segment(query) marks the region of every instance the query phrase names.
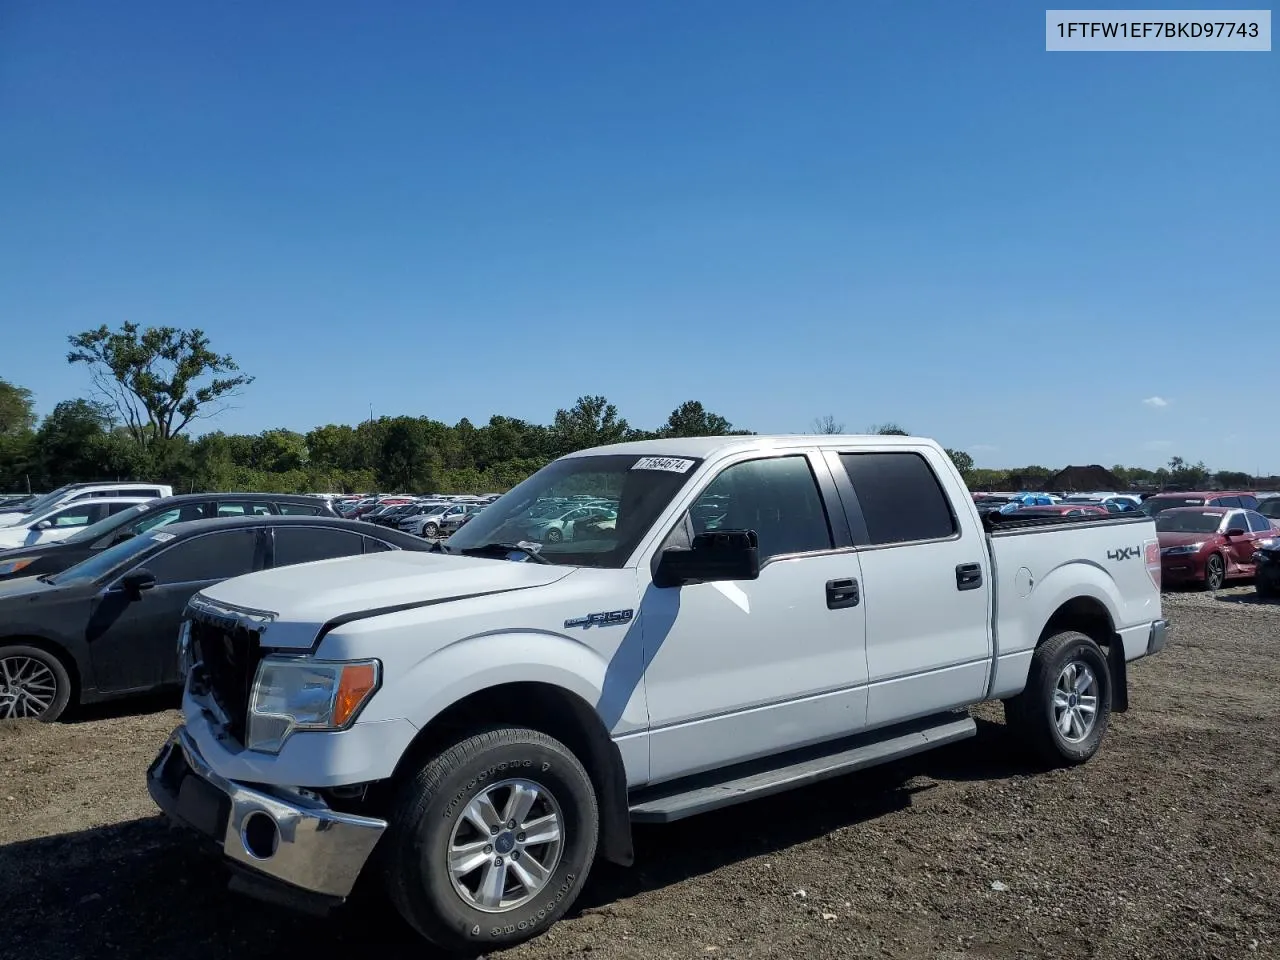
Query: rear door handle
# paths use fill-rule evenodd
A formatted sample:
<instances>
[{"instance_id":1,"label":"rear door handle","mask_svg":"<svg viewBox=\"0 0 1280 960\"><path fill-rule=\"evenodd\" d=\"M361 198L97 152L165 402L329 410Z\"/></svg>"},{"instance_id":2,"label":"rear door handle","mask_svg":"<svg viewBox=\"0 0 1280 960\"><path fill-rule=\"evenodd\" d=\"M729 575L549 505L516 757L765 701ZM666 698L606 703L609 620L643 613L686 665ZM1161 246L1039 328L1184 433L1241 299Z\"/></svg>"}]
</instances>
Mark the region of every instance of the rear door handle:
<instances>
[{"instance_id":1,"label":"rear door handle","mask_svg":"<svg viewBox=\"0 0 1280 960\"><path fill-rule=\"evenodd\" d=\"M956 566L956 581L958 590L970 590L979 589L983 582L982 568L980 563L963 563Z\"/></svg>"},{"instance_id":2,"label":"rear door handle","mask_svg":"<svg viewBox=\"0 0 1280 960\"><path fill-rule=\"evenodd\" d=\"M835 579L826 582L826 601L829 609L839 609L857 606L860 601L859 585L857 579Z\"/></svg>"}]
</instances>

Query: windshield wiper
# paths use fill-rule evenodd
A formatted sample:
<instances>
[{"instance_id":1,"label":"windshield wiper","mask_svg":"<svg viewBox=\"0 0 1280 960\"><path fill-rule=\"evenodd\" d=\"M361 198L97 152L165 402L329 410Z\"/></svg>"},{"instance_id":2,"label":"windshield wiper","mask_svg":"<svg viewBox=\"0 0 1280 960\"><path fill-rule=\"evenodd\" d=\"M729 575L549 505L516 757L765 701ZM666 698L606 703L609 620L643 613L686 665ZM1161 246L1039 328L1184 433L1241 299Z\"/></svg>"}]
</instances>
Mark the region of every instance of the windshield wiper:
<instances>
[{"instance_id":1,"label":"windshield wiper","mask_svg":"<svg viewBox=\"0 0 1280 960\"><path fill-rule=\"evenodd\" d=\"M513 552L521 552L536 563L548 564L552 563L539 553L541 545L527 541L522 541L518 543L493 542L474 547L462 548L456 552L465 555L492 553L496 551Z\"/></svg>"}]
</instances>

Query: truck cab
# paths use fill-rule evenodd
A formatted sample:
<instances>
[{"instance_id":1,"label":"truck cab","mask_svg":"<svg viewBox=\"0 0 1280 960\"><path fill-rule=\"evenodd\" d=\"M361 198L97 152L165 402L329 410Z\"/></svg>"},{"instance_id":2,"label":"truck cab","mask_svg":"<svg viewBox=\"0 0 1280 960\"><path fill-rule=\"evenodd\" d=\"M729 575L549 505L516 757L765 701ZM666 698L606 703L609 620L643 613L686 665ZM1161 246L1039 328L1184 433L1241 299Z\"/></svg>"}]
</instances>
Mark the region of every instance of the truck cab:
<instances>
[{"instance_id":1,"label":"truck cab","mask_svg":"<svg viewBox=\"0 0 1280 960\"><path fill-rule=\"evenodd\" d=\"M193 598L180 640L187 670L183 720L148 775L152 796L172 818L213 837L235 865L242 889L327 906L341 902L369 863L380 862L392 901L425 938L449 949L494 949L536 936L570 907L596 857L631 862L630 823L676 820L963 739L977 731L966 707L997 698L1029 750L1051 765L1083 763L1099 750L1111 711L1127 709L1127 664L1164 646L1159 549L1150 517L981 517L956 469L938 443L917 437L805 436L664 439L596 448L561 457L515 487L428 554L394 553L326 561L227 580ZM572 502L598 504L594 519L566 531L545 521Z\"/></svg>"}]
</instances>

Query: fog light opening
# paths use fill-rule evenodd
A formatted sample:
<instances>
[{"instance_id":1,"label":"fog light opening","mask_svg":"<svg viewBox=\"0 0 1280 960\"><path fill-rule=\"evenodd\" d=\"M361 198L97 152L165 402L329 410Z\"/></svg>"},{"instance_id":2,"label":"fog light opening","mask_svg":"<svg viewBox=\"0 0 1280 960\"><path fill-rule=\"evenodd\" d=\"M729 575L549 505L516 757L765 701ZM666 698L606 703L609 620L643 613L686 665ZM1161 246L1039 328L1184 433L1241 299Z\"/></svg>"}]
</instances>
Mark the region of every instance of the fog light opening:
<instances>
[{"instance_id":1,"label":"fog light opening","mask_svg":"<svg viewBox=\"0 0 1280 960\"><path fill-rule=\"evenodd\" d=\"M266 860L274 856L279 846L280 834L275 822L266 812L254 811L247 816L242 824L241 837L246 853L258 860Z\"/></svg>"}]
</instances>

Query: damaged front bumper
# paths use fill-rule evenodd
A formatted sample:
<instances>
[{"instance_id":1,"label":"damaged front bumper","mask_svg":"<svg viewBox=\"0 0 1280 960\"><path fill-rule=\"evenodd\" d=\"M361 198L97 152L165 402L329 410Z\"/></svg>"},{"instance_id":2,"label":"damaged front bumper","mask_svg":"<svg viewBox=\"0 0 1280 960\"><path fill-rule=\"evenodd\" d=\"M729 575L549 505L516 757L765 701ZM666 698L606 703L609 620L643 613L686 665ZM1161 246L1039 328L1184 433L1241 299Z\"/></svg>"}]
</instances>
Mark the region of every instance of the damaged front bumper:
<instances>
[{"instance_id":1,"label":"damaged front bumper","mask_svg":"<svg viewBox=\"0 0 1280 960\"><path fill-rule=\"evenodd\" d=\"M271 899L288 898L289 889L336 902L348 896L387 825L387 821L334 811L317 798L264 787L253 787L227 780L212 770L183 726L175 730L148 770L148 789L154 801L171 820L211 839L228 859L256 878L276 881L287 888L276 896L260 890L261 884L242 885L244 891Z\"/></svg>"}]
</instances>

